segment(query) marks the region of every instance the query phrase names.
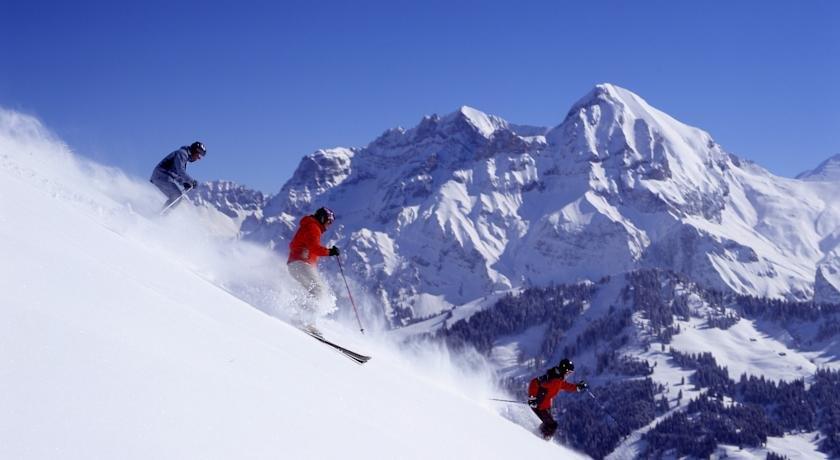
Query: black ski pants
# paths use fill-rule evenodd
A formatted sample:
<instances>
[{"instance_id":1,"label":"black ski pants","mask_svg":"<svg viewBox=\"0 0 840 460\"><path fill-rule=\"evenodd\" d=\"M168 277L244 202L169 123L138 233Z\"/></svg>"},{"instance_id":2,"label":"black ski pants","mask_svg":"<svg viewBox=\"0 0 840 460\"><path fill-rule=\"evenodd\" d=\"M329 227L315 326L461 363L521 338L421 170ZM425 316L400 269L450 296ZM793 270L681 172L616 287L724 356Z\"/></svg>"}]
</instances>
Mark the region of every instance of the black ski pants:
<instances>
[{"instance_id":1,"label":"black ski pants","mask_svg":"<svg viewBox=\"0 0 840 460\"><path fill-rule=\"evenodd\" d=\"M544 437L549 438L553 436L556 431L558 427L558 423L554 420L549 410L545 409L541 409L531 408L534 412L542 422L539 428Z\"/></svg>"}]
</instances>

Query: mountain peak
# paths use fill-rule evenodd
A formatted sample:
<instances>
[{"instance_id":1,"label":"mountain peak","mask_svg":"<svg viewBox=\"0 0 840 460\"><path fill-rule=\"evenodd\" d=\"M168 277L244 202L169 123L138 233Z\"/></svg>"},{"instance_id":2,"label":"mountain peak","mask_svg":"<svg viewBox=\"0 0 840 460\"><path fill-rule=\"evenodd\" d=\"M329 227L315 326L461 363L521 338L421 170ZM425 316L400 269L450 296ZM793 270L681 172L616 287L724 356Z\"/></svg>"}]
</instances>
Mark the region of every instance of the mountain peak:
<instances>
[{"instance_id":1,"label":"mountain peak","mask_svg":"<svg viewBox=\"0 0 840 460\"><path fill-rule=\"evenodd\" d=\"M442 117L437 114L425 115L416 126L408 130L401 128L394 128L387 130L371 144L381 150L405 145L418 139L433 138L441 135L445 138L452 135L464 134L482 143L481 139L488 140L499 130L508 130L523 136L535 136L542 135L548 130L544 127L540 127L524 125L512 125L501 117L489 114L469 106L465 105Z\"/></svg>"},{"instance_id":2,"label":"mountain peak","mask_svg":"<svg viewBox=\"0 0 840 460\"><path fill-rule=\"evenodd\" d=\"M621 108L621 111L634 118L645 118L665 116L669 118L667 115L649 105L646 101L636 94L629 90L610 83L600 83L574 104L568 114L567 117L580 111L581 109L595 105L606 105Z\"/></svg>"},{"instance_id":3,"label":"mountain peak","mask_svg":"<svg viewBox=\"0 0 840 460\"><path fill-rule=\"evenodd\" d=\"M704 131L685 124L649 104L646 100L631 91L610 83L602 83L597 85L571 108L561 126L569 122L573 124L580 121L592 126L599 125L599 129L608 131L621 130L631 141L641 134L643 138L647 137L669 139L672 144L682 144L677 148L687 154L702 152L712 148L715 144L710 135Z\"/></svg>"},{"instance_id":4,"label":"mountain peak","mask_svg":"<svg viewBox=\"0 0 840 460\"><path fill-rule=\"evenodd\" d=\"M815 168L811 170L805 171L796 176L797 179L812 181L831 181L840 179L840 154L836 154L821 163Z\"/></svg>"},{"instance_id":5,"label":"mountain peak","mask_svg":"<svg viewBox=\"0 0 840 460\"><path fill-rule=\"evenodd\" d=\"M590 93L596 95L603 95L618 99L622 97L623 93L633 94L633 93L625 89L613 84L604 82L596 85Z\"/></svg>"},{"instance_id":6,"label":"mountain peak","mask_svg":"<svg viewBox=\"0 0 840 460\"><path fill-rule=\"evenodd\" d=\"M496 130L508 128L508 122L502 118L492 115L487 114L479 110L469 106L464 105L454 112L442 118L441 121L444 124L460 122L465 122L474 128L483 136L489 138Z\"/></svg>"}]
</instances>

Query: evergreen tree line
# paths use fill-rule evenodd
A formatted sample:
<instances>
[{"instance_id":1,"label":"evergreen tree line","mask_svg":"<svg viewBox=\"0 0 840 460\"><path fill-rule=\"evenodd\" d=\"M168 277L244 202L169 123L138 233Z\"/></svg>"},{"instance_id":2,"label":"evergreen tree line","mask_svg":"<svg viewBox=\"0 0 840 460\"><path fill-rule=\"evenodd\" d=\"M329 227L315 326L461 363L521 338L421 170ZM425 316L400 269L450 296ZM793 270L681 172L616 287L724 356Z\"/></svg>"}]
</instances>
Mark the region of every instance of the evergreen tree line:
<instances>
[{"instance_id":1,"label":"evergreen tree line","mask_svg":"<svg viewBox=\"0 0 840 460\"><path fill-rule=\"evenodd\" d=\"M632 311L626 308L616 311L615 306L610 306L608 314L594 320L577 336L574 344L565 346L561 355L567 357L571 357L596 345L602 341L608 341L607 350L614 350L619 348L629 342L629 337L625 334L620 334L624 329L632 324ZM549 354L545 356L553 356L553 354Z\"/></svg>"},{"instance_id":2,"label":"evergreen tree line","mask_svg":"<svg viewBox=\"0 0 840 460\"><path fill-rule=\"evenodd\" d=\"M688 456L700 458L709 458L719 444L757 447L766 443L767 436L781 436L783 432L782 428L767 418L764 414L761 407L756 405L724 405L722 401L703 395L689 403L685 412L679 412L666 418L643 436L648 445L644 456L651 458L659 458L669 451L675 453L677 457Z\"/></svg>"},{"instance_id":3,"label":"evergreen tree line","mask_svg":"<svg viewBox=\"0 0 840 460\"><path fill-rule=\"evenodd\" d=\"M840 304L829 304L810 302L789 301L778 299L761 298L752 296L733 294L733 301L741 308L745 315L753 317L760 317L780 322L792 320L813 321L835 317L840 313Z\"/></svg>"},{"instance_id":4,"label":"evergreen tree line","mask_svg":"<svg viewBox=\"0 0 840 460\"><path fill-rule=\"evenodd\" d=\"M708 389L707 393L690 404L688 411L672 415L649 433L650 456L657 456L670 449L683 455L706 456L721 442L754 447L786 431L817 429L826 434L820 441L820 449L840 458L840 372L817 371L814 384L806 391L803 382L772 382L760 377L744 376L736 383L728 377L727 369L718 365L710 353L695 355L672 352L671 356L680 366L697 370L690 380L695 386ZM630 376L647 376L653 373L649 363L620 355L616 350L628 343L630 337L622 333L632 322L633 312L640 312L647 320L651 334L666 344L679 329L673 318L689 318L688 294L697 294L710 306L719 308L720 315L708 314L708 326L726 329L739 321L738 314L727 314L724 306L737 307L740 314L782 322L793 319L812 321L823 320L819 334L823 338L834 337L840 330L840 306L757 298L694 288L682 275L660 270L642 270L625 275L629 285L622 291L623 302L631 308L610 307L609 313L592 321L561 354L572 359L580 352L605 342L607 346L595 353L598 374L606 372ZM437 333L436 337L457 348L469 344L486 355L499 337L521 333L530 327L544 325L546 330L535 363L535 371L543 371L539 364L558 355L557 348L567 342L565 334L581 314L600 285L579 284L527 289L517 296L507 295L490 308ZM655 398L656 386L647 379L629 381L597 388L598 397L619 421L620 429L591 398L561 397L557 401L564 414L560 423L568 443L599 459L613 450L624 430L635 429L648 423L658 414L668 410L667 400ZM516 378L503 382L516 394L521 394L525 383ZM736 405L723 404L724 396L737 401ZM638 388L653 391L649 395Z\"/></svg>"},{"instance_id":5,"label":"evergreen tree line","mask_svg":"<svg viewBox=\"0 0 840 460\"><path fill-rule=\"evenodd\" d=\"M813 339L819 342L840 336L840 304L830 304L810 302L801 302L762 298L742 295L732 295L732 302L739 307L745 316L770 320L783 325L789 321L819 322L819 328Z\"/></svg>"},{"instance_id":6,"label":"evergreen tree line","mask_svg":"<svg viewBox=\"0 0 840 460\"><path fill-rule=\"evenodd\" d=\"M670 416L644 436L649 444L648 455L657 456L671 449L682 455L706 457L721 443L755 447L765 444L767 436L781 436L784 432L820 430L824 435L819 448L833 456L840 456L840 371L818 370L814 376L814 382L807 391L803 380L773 382L763 377L742 375L737 383L727 377L726 368L718 365L710 353L686 354L672 351L671 356L678 365L697 370L690 380L698 387L708 388L708 392L690 403L685 411ZM723 397L729 397L738 404L723 404Z\"/></svg>"},{"instance_id":7,"label":"evergreen tree line","mask_svg":"<svg viewBox=\"0 0 840 460\"><path fill-rule=\"evenodd\" d=\"M608 314L594 320L586 328L576 339L575 345L578 350L584 350L594 345L606 337L616 337L628 326L632 325L632 310L625 308L616 312L614 307L611 306Z\"/></svg>"},{"instance_id":8,"label":"evergreen tree line","mask_svg":"<svg viewBox=\"0 0 840 460\"><path fill-rule=\"evenodd\" d=\"M596 355L596 373L600 374L607 372L619 375L632 376L650 376L653 372L653 368L648 361L625 355L620 355L615 349L604 353L600 353Z\"/></svg>"},{"instance_id":9,"label":"evergreen tree line","mask_svg":"<svg viewBox=\"0 0 840 460\"><path fill-rule=\"evenodd\" d=\"M689 281L680 275L672 272L653 269L634 271L626 275L627 284L622 293L623 300L633 305L636 311L640 311L649 322L650 333L664 342L669 344L671 337L679 331L674 322L675 315L687 320L690 313L686 297L676 292L676 287L681 284L688 285Z\"/></svg>"},{"instance_id":10,"label":"evergreen tree line","mask_svg":"<svg viewBox=\"0 0 840 460\"><path fill-rule=\"evenodd\" d=\"M822 341L840 335L840 320L836 316L828 319L821 323L816 337L815 337L817 341Z\"/></svg>"},{"instance_id":11,"label":"evergreen tree line","mask_svg":"<svg viewBox=\"0 0 840 460\"><path fill-rule=\"evenodd\" d=\"M667 406L663 407L654 397L663 390L662 386L653 382L650 378L636 380L629 380L597 387L597 400L584 393L572 395L562 395L556 400L557 418L559 425L558 435L564 444L583 451L594 458L601 459L614 450L622 439L632 431L648 424L656 417L667 411Z\"/></svg>"},{"instance_id":12,"label":"evergreen tree line","mask_svg":"<svg viewBox=\"0 0 840 460\"><path fill-rule=\"evenodd\" d=\"M443 339L451 346L459 348L469 343L482 353L489 352L493 344L499 337L520 333L533 326L546 325L546 332L540 351L540 356L553 356L557 345L562 342L564 335L581 313L586 303L590 302L596 288L592 285L579 284L575 285L557 285L544 288L529 288L517 296L509 294L498 300L494 307L486 309L474 314L467 320L458 321L449 328L439 331L436 336Z\"/></svg>"},{"instance_id":13,"label":"evergreen tree line","mask_svg":"<svg viewBox=\"0 0 840 460\"><path fill-rule=\"evenodd\" d=\"M733 314L729 313L718 316L712 315L710 312L707 316L707 325L710 327L726 330L738 322L741 318L737 314Z\"/></svg>"}]
</instances>

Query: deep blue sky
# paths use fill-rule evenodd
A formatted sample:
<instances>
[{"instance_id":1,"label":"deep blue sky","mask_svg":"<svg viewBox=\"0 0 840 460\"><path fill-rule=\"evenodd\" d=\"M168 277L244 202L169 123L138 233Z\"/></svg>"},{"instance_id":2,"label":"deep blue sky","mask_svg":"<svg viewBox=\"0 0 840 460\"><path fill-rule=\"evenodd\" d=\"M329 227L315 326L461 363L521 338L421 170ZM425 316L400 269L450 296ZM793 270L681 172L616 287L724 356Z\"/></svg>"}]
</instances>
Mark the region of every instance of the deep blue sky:
<instances>
[{"instance_id":1,"label":"deep blue sky","mask_svg":"<svg viewBox=\"0 0 840 460\"><path fill-rule=\"evenodd\" d=\"M0 106L35 115L79 153L144 177L163 155L197 138L208 144L208 157L188 169L197 179L229 179L269 192L276 192L290 176L302 156L318 148L366 145L390 126L413 127L424 114L450 112L466 104L517 123L556 126L574 102L599 82L611 82L631 90L676 118L709 131L728 151L758 162L777 174L791 176L840 151L840 1L560 1L422 1L146 2L5 0L0 11Z\"/></svg>"}]
</instances>

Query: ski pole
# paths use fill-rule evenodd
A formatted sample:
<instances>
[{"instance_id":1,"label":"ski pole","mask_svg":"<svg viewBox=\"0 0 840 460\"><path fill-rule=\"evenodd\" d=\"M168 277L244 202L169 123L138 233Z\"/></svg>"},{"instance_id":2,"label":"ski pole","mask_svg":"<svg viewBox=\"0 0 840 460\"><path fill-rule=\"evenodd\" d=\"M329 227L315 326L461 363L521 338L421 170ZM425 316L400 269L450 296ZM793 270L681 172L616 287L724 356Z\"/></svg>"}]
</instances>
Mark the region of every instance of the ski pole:
<instances>
[{"instance_id":1,"label":"ski pole","mask_svg":"<svg viewBox=\"0 0 840 460\"><path fill-rule=\"evenodd\" d=\"M489 400L501 402L512 403L519 404L523 404L527 405L529 403L522 401L510 400L506 399L490 398L488 398Z\"/></svg>"},{"instance_id":2,"label":"ski pole","mask_svg":"<svg viewBox=\"0 0 840 460\"><path fill-rule=\"evenodd\" d=\"M362 324L360 320L359 314L357 309L348 284L346 277L344 273L342 264L340 260L340 256L335 256L338 263L339 268L347 290L349 298L353 307L357 321L359 325L361 333L364 334L364 330Z\"/></svg>"},{"instance_id":3,"label":"ski pole","mask_svg":"<svg viewBox=\"0 0 840 460\"><path fill-rule=\"evenodd\" d=\"M192 189L192 187L185 190L174 200L171 203L164 207L164 208L160 213L161 216L165 214L171 208L183 198L185 197L188 191Z\"/></svg>"},{"instance_id":4,"label":"ski pole","mask_svg":"<svg viewBox=\"0 0 840 460\"><path fill-rule=\"evenodd\" d=\"M618 422L605 408L601 403L599 399L587 388L587 392L593 399L600 408L616 425L617 426L623 430L625 430L624 429L623 425Z\"/></svg>"},{"instance_id":5,"label":"ski pole","mask_svg":"<svg viewBox=\"0 0 840 460\"><path fill-rule=\"evenodd\" d=\"M160 211L161 216L165 214L171 208L182 199L185 195L183 192L181 195L180 195L174 200Z\"/></svg>"}]
</instances>

